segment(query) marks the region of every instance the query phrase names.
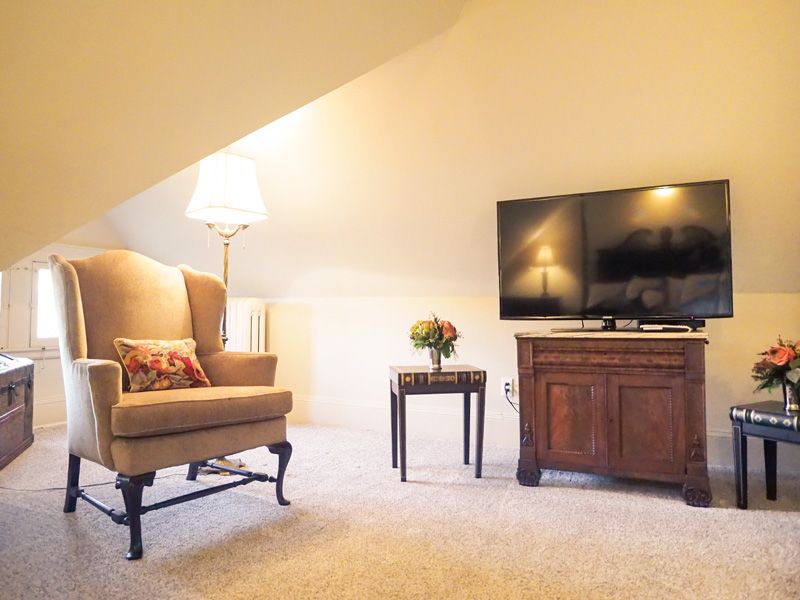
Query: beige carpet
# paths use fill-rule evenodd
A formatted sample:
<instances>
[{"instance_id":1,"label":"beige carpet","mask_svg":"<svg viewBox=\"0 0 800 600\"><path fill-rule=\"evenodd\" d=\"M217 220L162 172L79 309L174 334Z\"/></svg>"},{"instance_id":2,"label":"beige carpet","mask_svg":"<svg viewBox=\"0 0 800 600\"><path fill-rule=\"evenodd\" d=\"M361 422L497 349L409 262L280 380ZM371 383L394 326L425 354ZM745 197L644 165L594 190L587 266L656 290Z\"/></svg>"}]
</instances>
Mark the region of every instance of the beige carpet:
<instances>
[{"instance_id":1,"label":"beige carpet","mask_svg":"<svg viewBox=\"0 0 800 600\"><path fill-rule=\"evenodd\" d=\"M516 456L512 450L486 448L483 480L473 479L472 468L461 465L459 444L409 439L409 483L400 483L398 471L391 469L388 434L309 427L291 427L290 438L296 448L285 483L290 507L276 505L273 485L255 484L143 516L145 555L139 562L124 561L129 531L82 501L75 514L62 514L63 491L22 492L0 489L0 598L40 598L799 598L800 591L800 480L779 480L778 503L764 500L763 477L751 476L750 510L735 509L731 472L713 472L713 508L689 508L680 500L678 487L566 473L546 472L539 488L520 487L514 478ZM0 487L41 488L65 484L64 427L37 430L35 445L0 473ZM218 476L206 476L194 484L174 475L159 480L145 492L145 504L220 481ZM275 458L264 450L241 454L251 467L274 472ZM114 480L111 473L85 462L82 484ZM122 508L119 493L111 485L92 488L97 497Z\"/></svg>"}]
</instances>

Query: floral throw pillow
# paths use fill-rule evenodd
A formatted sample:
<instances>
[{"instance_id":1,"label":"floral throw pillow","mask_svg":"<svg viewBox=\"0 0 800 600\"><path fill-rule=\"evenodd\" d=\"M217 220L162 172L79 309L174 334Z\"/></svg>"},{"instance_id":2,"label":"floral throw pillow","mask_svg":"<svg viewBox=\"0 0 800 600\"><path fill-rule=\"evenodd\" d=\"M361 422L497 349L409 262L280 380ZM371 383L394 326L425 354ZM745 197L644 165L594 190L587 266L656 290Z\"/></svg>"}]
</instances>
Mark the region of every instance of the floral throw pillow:
<instances>
[{"instance_id":1,"label":"floral throw pillow","mask_svg":"<svg viewBox=\"0 0 800 600\"><path fill-rule=\"evenodd\" d=\"M195 351L196 341L190 338L172 341L158 340L134 340L123 338L115 338L114 344L130 379L130 392L137 392L207 386L211 385L198 361Z\"/></svg>"}]
</instances>

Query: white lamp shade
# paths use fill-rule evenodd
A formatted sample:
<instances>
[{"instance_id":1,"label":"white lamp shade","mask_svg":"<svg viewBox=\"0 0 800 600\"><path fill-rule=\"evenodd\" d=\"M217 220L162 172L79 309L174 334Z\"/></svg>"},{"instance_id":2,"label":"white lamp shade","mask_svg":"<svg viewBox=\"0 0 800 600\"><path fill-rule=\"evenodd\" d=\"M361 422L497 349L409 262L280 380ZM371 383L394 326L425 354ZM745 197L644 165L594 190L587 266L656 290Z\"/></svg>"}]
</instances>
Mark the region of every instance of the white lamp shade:
<instances>
[{"instance_id":1,"label":"white lamp shade","mask_svg":"<svg viewBox=\"0 0 800 600\"><path fill-rule=\"evenodd\" d=\"M185 212L186 216L210 223L218 223L236 225L246 225L268 218L267 212L258 187L254 161L249 158L226 152L218 152L201 161L197 184L190 202Z\"/></svg>"},{"instance_id":2,"label":"white lamp shade","mask_svg":"<svg viewBox=\"0 0 800 600\"><path fill-rule=\"evenodd\" d=\"M547 267L553 264L553 253L551 247L548 245L542 245L539 249L535 263L539 266Z\"/></svg>"}]
</instances>

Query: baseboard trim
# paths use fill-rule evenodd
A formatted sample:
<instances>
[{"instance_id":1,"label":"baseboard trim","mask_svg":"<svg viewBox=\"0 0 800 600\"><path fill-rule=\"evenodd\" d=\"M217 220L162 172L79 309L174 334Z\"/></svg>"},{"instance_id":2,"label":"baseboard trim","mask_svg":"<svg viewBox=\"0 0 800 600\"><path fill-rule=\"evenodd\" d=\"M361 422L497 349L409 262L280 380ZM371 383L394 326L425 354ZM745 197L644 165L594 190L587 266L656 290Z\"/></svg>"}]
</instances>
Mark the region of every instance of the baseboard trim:
<instances>
[{"instance_id":1,"label":"baseboard trim","mask_svg":"<svg viewBox=\"0 0 800 600\"><path fill-rule=\"evenodd\" d=\"M308 396L295 394L294 399L294 408L289 417L289 423L308 423L319 425L379 431L385 432L388 441L390 433L390 406L388 396L384 405L380 405L343 400L328 396ZM461 402L455 400L452 407L425 406L418 402L409 401L407 405L407 435L411 438L415 437L442 440L461 440L463 435L463 410ZM490 445L512 448L518 443L518 415L488 410L485 414L484 440L486 445ZM471 425L474 432L475 414L475 400L471 407Z\"/></svg>"},{"instance_id":2,"label":"baseboard trim","mask_svg":"<svg viewBox=\"0 0 800 600\"><path fill-rule=\"evenodd\" d=\"M308 405L322 405L375 412L388 412L390 408L388 397L384 406L367 403L349 401L330 396L312 396L293 394L294 404L300 403ZM460 403L454 403L452 408L421 406L420 403L416 403L411 399L422 398L422 395L415 395L407 400L407 414L415 413L462 418L462 409ZM512 422L516 424L518 420L517 413L511 414L499 411L486 410L484 418ZM471 406L473 415L475 410L475 401L474 396Z\"/></svg>"},{"instance_id":3,"label":"baseboard trim","mask_svg":"<svg viewBox=\"0 0 800 600\"><path fill-rule=\"evenodd\" d=\"M390 432L390 410L388 397L384 405L346 400L330 396L294 395L294 411L289 416L290 423L309 423L326 426L385 431L388 441ZM455 401L452 408L439 406L433 407L410 401L407 406L408 436L444 440L461 441L463 433L463 425L461 404ZM498 411L487 411L485 415L485 444L505 448L518 448L519 427L517 414ZM733 463L731 434L729 430L711 429L707 431L707 459L709 466L731 468ZM778 471L800 473L800 446L779 443ZM764 471L763 446L757 438L749 444L748 466L751 472ZM473 400L471 421L474 432L475 404Z\"/></svg>"}]
</instances>

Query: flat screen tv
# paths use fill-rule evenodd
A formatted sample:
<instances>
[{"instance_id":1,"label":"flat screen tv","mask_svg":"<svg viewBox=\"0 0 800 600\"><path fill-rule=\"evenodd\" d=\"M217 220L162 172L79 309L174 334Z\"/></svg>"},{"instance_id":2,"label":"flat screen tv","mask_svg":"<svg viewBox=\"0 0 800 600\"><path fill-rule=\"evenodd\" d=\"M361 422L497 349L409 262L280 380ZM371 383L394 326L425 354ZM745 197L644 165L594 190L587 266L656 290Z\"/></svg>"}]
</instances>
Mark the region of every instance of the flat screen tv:
<instances>
[{"instance_id":1,"label":"flat screen tv","mask_svg":"<svg viewBox=\"0 0 800 600\"><path fill-rule=\"evenodd\" d=\"M604 328L614 328L614 318L648 322L691 322L704 319L733 316L729 181L723 180L504 201L497 202L500 319L603 319Z\"/></svg>"}]
</instances>

